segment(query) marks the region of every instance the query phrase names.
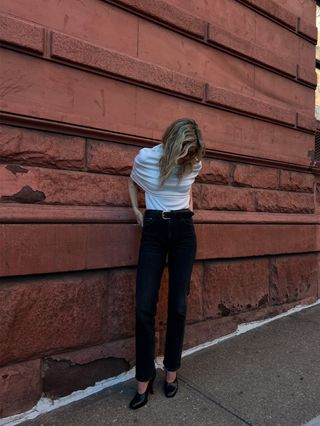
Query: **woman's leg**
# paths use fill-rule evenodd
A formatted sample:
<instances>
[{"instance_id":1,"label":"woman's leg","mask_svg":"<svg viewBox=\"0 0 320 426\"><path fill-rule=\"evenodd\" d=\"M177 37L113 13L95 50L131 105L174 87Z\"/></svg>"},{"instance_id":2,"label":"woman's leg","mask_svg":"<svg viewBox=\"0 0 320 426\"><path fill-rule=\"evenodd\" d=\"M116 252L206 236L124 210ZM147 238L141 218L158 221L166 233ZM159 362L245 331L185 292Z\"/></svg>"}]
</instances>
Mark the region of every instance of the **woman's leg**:
<instances>
[{"instance_id":1,"label":"woman's leg","mask_svg":"<svg viewBox=\"0 0 320 426\"><path fill-rule=\"evenodd\" d=\"M167 371L175 371L181 366L181 356L183 344L185 325L187 310L187 297L189 294L191 277L197 246L197 241L192 218L185 220L177 220L172 223L172 241L170 246L168 255L169 283L168 311L165 350L163 363Z\"/></svg>"},{"instance_id":2,"label":"woman's leg","mask_svg":"<svg viewBox=\"0 0 320 426\"><path fill-rule=\"evenodd\" d=\"M142 231L142 236L140 246L136 280L136 372L135 376L138 381L146 381L150 379L155 369L154 361L155 351L155 320L159 289L166 258L166 247L157 235L160 231L157 227L157 222L147 226Z\"/></svg>"}]
</instances>

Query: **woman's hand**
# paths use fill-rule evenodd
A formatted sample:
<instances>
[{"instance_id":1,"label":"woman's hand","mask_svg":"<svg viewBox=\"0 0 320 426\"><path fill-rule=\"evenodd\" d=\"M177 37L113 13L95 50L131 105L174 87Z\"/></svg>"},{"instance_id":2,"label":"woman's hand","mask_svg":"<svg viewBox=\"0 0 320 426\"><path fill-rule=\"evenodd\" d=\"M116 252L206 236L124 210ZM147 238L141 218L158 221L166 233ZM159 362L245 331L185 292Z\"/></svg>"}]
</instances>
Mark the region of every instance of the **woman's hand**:
<instances>
[{"instance_id":1,"label":"woman's hand","mask_svg":"<svg viewBox=\"0 0 320 426\"><path fill-rule=\"evenodd\" d=\"M133 208L136 218L136 219L138 223L142 228L143 226L143 215L141 211L136 207Z\"/></svg>"}]
</instances>

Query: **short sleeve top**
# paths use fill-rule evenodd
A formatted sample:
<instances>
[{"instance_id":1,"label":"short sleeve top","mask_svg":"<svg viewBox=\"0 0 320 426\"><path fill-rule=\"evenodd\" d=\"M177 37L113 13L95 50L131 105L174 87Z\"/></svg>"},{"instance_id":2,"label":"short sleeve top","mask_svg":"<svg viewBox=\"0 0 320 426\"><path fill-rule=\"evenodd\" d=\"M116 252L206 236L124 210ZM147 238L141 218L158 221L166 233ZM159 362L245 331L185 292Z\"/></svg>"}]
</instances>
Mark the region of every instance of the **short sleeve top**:
<instances>
[{"instance_id":1,"label":"short sleeve top","mask_svg":"<svg viewBox=\"0 0 320 426\"><path fill-rule=\"evenodd\" d=\"M142 148L135 157L134 162L130 176L145 192L145 203L147 209L165 210L166 211L189 208L190 200L190 189L196 177L202 168L202 164L201 160L195 163L191 172L183 177L180 183L178 181L177 171L179 166L175 166L171 173L164 183L162 188L158 189L160 174L160 170L159 161L163 153L163 144L161 143L151 148Z\"/></svg>"}]
</instances>

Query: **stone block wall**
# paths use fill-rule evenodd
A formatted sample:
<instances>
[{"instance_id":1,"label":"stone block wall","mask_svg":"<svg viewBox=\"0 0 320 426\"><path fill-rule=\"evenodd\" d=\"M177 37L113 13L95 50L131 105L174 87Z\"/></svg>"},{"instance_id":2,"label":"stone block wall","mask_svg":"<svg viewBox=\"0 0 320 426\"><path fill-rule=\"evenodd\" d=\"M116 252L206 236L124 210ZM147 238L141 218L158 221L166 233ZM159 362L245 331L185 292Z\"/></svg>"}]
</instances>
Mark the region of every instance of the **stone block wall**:
<instances>
[{"instance_id":1,"label":"stone block wall","mask_svg":"<svg viewBox=\"0 0 320 426\"><path fill-rule=\"evenodd\" d=\"M206 146L203 168L193 187L193 192L198 249L192 276L184 349L191 348L234 331L239 323L275 316L298 304L310 304L319 298L319 168L313 164L315 121L315 86L316 9L314 0L267 0L222 0L211 2L203 0L106 0L97 0L58 2L54 0L29 0L27 8L22 0L2 0L0 8L1 73L0 200L0 419L31 409L41 397L58 398L134 367L134 318L135 274L141 230L131 210L127 184L134 157L141 147L159 143L163 131L174 118L191 115L200 123ZM168 271L166 265L159 296L157 319L157 355L162 354L165 340ZM139 204L144 209L144 193L139 191Z\"/></svg>"}]
</instances>

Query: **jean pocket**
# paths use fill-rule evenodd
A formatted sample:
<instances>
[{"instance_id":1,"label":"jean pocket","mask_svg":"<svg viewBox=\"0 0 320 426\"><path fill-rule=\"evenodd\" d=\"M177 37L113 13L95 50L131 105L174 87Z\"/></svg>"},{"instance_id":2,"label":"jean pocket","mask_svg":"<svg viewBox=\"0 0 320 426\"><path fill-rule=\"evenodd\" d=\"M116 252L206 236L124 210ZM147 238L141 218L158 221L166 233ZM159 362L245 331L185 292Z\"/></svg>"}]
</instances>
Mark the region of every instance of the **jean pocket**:
<instances>
[{"instance_id":1,"label":"jean pocket","mask_svg":"<svg viewBox=\"0 0 320 426\"><path fill-rule=\"evenodd\" d=\"M156 220L156 218L152 216L144 216L143 219L143 227L147 227L153 224Z\"/></svg>"}]
</instances>

